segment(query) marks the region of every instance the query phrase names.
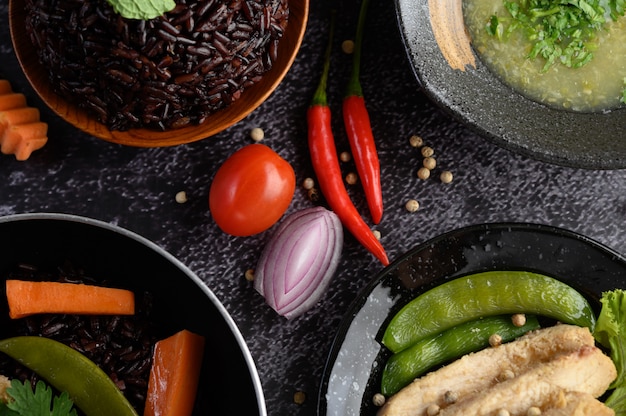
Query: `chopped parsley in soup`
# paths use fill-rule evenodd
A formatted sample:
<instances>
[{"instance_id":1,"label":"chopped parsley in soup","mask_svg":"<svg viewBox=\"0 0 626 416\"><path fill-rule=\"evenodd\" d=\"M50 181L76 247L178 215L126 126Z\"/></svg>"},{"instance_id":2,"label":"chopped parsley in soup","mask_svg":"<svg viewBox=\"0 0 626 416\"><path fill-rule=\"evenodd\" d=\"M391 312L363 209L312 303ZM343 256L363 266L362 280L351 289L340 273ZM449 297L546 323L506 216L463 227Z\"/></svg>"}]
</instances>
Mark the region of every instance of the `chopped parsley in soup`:
<instances>
[{"instance_id":1,"label":"chopped parsley in soup","mask_svg":"<svg viewBox=\"0 0 626 416\"><path fill-rule=\"evenodd\" d=\"M608 111L623 106L626 99L626 21L624 17L623 0L583 0L565 5L553 0L463 0L464 19L475 50L485 65L507 84L528 98L554 108L583 112Z\"/></svg>"}]
</instances>

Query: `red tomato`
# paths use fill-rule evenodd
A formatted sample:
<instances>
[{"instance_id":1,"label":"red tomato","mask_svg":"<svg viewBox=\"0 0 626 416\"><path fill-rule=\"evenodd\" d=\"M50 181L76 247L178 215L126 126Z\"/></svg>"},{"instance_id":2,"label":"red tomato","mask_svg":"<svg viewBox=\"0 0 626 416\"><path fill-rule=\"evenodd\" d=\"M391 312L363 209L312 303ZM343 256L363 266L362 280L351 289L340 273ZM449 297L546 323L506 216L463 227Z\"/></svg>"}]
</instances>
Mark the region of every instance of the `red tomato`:
<instances>
[{"instance_id":1,"label":"red tomato","mask_svg":"<svg viewBox=\"0 0 626 416\"><path fill-rule=\"evenodd\" d=\"M209 194L209 208L214 220L223 231L234 236L249 236L266 230L278 221L288 208L295 192L295 173L290 164L267 146L260 144L252 144L242 148L231 155L217 171L212 183Z\"/></svg>"}]
</instances>

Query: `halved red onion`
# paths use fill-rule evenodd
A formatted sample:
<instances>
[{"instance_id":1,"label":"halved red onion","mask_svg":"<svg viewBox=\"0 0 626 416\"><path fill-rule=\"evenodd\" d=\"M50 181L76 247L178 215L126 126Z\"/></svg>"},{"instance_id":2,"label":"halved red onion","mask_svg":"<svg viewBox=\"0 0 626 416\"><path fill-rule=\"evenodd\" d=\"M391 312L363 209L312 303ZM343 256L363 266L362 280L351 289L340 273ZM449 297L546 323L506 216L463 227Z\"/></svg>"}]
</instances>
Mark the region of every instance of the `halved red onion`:
<instances>
[{"instance_id":1,"label":"halved red onion","mask_svg":"<svg viewBox=\"0 0 626 416\"><path fill-rule=\"evenodd\" d=\"M262 253L255 270L254 288L265 297L267 303L279 314L289 319L299 316L314 306L325 292L338 266L343 244L343 228L337 214L322 207L313 207L296 212L286 217L276 230Z\"/></svg>"}]
</instances>

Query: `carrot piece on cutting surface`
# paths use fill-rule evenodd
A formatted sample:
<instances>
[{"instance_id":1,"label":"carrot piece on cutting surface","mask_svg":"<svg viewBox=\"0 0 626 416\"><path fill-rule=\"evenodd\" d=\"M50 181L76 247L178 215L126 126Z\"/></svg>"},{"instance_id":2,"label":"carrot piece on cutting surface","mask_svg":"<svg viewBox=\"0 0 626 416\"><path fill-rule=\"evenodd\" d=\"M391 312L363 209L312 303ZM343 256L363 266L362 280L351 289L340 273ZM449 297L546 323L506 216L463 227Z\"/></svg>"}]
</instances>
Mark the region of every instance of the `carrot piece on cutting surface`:
<instances>
[{"instance_id":1,"label":"carrot piece on cutting surface","mask_svg":"<svg viewBox=\"0 0 626 416\"><path fill-rule=\"evenodd\" d=\"M167 338L159 341L155 346L146 399L146 403L143 416L191 416L195 401L203 356L205 340L203 336L191 332L187 330L183 330Z\"/></svg>"},{"instance_id":2,"label":"carrot piece on cutting surface","mask_svg":"<svg viewBox=\"0 0 626 416\"><path fill-rule=\"evenodd\" d=\"M53 282L41 282L17 280L6 280L6 292L9 309L9 315L13 320L35 314L50 313L98 315L130 315L134 314L135 305L133 292L129 290L82 284Z\"/></svg>"}]
</instances>

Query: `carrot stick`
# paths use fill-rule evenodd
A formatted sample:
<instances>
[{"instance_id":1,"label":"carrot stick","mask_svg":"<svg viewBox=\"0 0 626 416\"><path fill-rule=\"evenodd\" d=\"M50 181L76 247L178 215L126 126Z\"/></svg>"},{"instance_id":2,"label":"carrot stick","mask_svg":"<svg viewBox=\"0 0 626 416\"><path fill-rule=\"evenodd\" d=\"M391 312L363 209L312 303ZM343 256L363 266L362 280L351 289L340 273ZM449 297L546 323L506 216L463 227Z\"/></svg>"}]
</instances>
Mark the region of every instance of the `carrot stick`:
<instances>
[{"instance_id":1,"label":"carrot stick","mask_svg":"<svg viewBox=\"0 0 626 416\"><path fill-rule=\"evenodd\" d=\"M6 280L6 292L9 309L9 315L13 320L35 314L47 313L101 315L134 315L134 293L128 290L81 284L52 282L39 282L16 280Z\"/></svg>"},{"instance_id":2,"label":"carrot stick","mask_svg":"<svg viewBox=\"0 0 626 416\"><path fill-rule=\"evenodd\" d=\"M146 399L146 404L143 416L191 416L194 406L203 355L205 340L203 336L195 334L187 330L183 330L165 339L157 342L155 346Z\"/></svg>"}]
</instances>

